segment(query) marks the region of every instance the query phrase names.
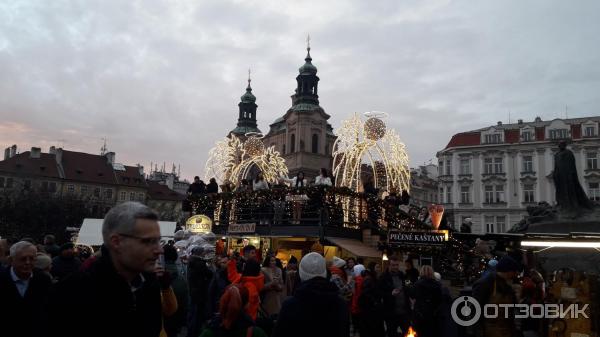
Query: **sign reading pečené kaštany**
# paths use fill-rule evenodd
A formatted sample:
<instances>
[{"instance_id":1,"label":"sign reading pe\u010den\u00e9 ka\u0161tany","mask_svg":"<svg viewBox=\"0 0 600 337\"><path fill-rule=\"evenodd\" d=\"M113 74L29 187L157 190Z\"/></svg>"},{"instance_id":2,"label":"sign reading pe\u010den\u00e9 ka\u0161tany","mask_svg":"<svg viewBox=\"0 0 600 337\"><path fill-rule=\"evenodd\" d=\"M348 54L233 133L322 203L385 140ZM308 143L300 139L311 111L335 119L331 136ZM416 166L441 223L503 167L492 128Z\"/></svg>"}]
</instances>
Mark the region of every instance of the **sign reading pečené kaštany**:
<instances>
[{"instance_id":1,"label":"sign reading pe\u010den\u00e9 ka\u0161tany","mask_svg":"<svg viewBox=\"0 0 600 337\"><path fill-rule=\"evenodd\" d=\"M424 245L441 245L448 241L448 232L444 230L442 231L421 231L415 232L399 231L391 230L388 235L388 245L415 245L419 244Z\"/></svg>"},{"instance_id":2,"label":"sign reading pe\u010den\u00e9 ka\u0161tany","mask_svg":"<svg viewBox=\"0 0 600 337\"><path fill-rule=\"evenodd\" d=\"M256 228L256 224L254 223L247 223L243 224L229 224L228 229L228 233L231 234L250 234L255 232Z\"/></svg>"}]
</instances>

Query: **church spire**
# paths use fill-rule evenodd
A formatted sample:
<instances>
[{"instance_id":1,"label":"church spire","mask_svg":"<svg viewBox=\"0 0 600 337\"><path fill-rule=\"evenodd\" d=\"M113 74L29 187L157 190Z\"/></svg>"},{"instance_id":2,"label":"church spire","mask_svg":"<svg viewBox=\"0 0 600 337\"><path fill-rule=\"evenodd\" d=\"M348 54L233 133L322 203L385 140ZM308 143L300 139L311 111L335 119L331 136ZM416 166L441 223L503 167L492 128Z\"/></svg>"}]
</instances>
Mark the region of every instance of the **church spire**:
<instances>
[{"instance_id":1,"label":"church spire","mask_svg":"<svg viewBox=\"0 0 600 337\"><path fill-rule=\"evenodd\" d=\"M317 90L319 78L316 76L317 72L317 68L312 63L312 58L310 54L311 49L310 42L310 34L307 37L307 54L305 60L305 64L299 68L299 74L296 79L297 83L296 93L292 97L293 105L300 103L305 103L319 105Z\"/></svg>"},{"instance_id":2,"label":"church spire","mask_svg":"<svg viewBox=\"0 0 600 337\"><path fill-rule=\"evenodd\" d=\"M242 136L249 132L261 132L257 127L256 112L257 108L256 101L256 97L252 94L251 81L251 71L252 70L248 69L248 76L246 92L242 95L238 104L239 110L239 115L237 125L235 129L230 132L240 136Z\"/></svg>"}]
</instances>

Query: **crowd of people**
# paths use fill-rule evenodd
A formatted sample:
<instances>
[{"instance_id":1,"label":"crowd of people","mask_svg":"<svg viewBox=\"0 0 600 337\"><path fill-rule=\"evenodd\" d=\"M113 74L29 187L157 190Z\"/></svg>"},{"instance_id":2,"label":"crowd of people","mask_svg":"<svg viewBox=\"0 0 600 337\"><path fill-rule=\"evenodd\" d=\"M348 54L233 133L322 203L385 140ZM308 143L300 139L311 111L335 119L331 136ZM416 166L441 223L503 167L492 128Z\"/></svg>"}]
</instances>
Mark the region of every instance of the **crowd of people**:
<instances>
[{"instance_id":1,"label":"crowd of people","mask_svg":"<svg viewBox=\"0 0 600 337\"><path fill-rule=\"evenodd\" d=\"M57 245L52 236L45 236L43 244L38 245L28 237L9 246L5 240L0 241L0 313L3 335L12 336L158 336L162 337L259 336L330 336L391 337L404 336L411 326L420 337L457 336L457 327L450 317L451 295L431 266L425 265L417 270L410 259L405 261L391 255L385 266L377 262L364 263L361 259L335 257L329 262L318 252L311 252L298 259L292 256L285 266L272 254L267 254L261 264L257 248L249 245L231 256L219 255L207 260L197 248L192 249L190 255L182 255L175 242L162 243L156 212L138 202L127 202L116 206L107 213L102 226L103 246L93 255L76 252L72 243ZM503 257L474 286L474 296L482 303L518 303L511 283L519 269L519 264L509 257ZM515 336L515 330L530 331L539 328L539 321L520 322L508 318L504 320L483 321L481 330L486 332L485 336ZM543 281L533 274L523 286L522 301L539 303Z\"/></svg>"}]
</instances>

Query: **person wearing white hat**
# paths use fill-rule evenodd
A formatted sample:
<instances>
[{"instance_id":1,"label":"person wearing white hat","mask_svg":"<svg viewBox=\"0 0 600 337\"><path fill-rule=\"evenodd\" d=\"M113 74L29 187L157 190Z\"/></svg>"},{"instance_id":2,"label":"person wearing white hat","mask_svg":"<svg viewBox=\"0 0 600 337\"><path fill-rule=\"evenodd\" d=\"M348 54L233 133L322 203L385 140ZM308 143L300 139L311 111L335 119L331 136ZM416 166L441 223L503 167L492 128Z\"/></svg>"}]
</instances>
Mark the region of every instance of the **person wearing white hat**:
<instances>
[{"instance_id":1,"label":"person wearing white hat","mask_svg":"<svg viewBox=\"0 0 600 337\"><path fill-rule=\"evenodd\" d=\"M346 261L336 256L334 256L332 260L332 265L328 268L331 275L331 282L335 284L338 288L341 297L350 302L352 295L352 284L348 281L348 277L346 273L343 269L346 264Z\"/></svg>"},{"instance_id":2,"label":"person wearing white hat","mask_svg":"<svg viewBox=\"0 0 600 337\"><path fill-rule=\"evenodd\" d=\"M301 283L294 294L283 303L276 325L273 330L272 337L301 337L310 336L345 337L349 336L349 318L348 305L338 296L338 289L333 283L326 279L327 274L325 258L318 253L312 252L303 257L300 262L299 272Z\"/></svg>"}]
</instances>

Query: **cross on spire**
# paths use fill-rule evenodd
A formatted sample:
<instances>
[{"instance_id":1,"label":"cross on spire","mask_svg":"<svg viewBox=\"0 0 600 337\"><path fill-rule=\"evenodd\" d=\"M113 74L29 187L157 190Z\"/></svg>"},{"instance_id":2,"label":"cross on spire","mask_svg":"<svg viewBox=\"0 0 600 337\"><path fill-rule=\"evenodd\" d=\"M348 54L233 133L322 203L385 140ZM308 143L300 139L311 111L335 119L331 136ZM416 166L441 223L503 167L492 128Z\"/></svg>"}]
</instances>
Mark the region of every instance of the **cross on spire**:
<instances>
[{"instance_id":1,"label":"cross on spire","mask_svg":"<svg viewBox=\"0 0 600 337\"><path fill-rule=\"evenodd\" d=\"M309 52L311 48L310 45L310 34L307 34L307 40L306 38L307 45L307 49Z\"/></svg>"},{"instance_id":2,"label":"cross on spire","mask_svg":"<svg viewBox=\"0 0 600 337\"><path fill-rule=\"evenodd\" d=\"M250 89L251 87L250 82L251 84L251 68L249 68L248 71L248 85L247 89Z\"/></svg>"}]
</instances>

